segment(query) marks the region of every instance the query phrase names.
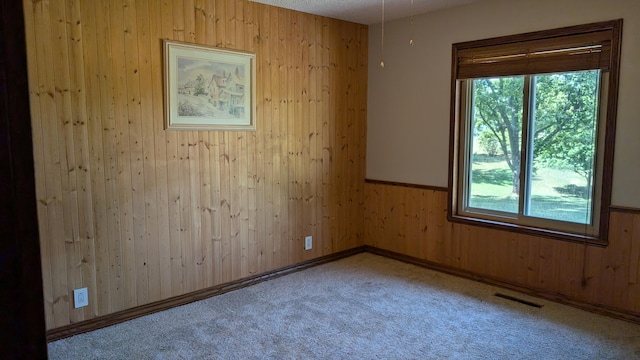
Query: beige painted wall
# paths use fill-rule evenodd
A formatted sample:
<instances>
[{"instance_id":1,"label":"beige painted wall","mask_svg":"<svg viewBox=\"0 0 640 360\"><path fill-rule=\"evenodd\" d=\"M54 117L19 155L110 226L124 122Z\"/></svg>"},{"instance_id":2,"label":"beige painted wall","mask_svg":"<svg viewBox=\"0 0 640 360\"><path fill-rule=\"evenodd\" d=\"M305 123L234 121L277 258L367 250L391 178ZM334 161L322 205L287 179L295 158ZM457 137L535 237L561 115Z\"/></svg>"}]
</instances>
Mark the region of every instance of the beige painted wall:
<instances>
[{"instance_id":1,"label":"beige painted wall","mask_svg":"<svg viewBox=\"0 0 640 360\"><path fill-rule=\"evenodd\" d=\"M640 184L640 111L640 60L640 0L487 0L472 4L415 17L413 27L408 19L385 23L384 54L380 51L382 46L380 25L371 25L369 31L369 65L367 143L367 178L447 187L448 171L451 47L453 43L620 18L624 18L620 86L612 205L640 208L640 192L635 185ZM412 48L409 43L412 32L415 44ZM385 65L384 69L378 65L383 58Z\"/></svg>"}]
</instances>

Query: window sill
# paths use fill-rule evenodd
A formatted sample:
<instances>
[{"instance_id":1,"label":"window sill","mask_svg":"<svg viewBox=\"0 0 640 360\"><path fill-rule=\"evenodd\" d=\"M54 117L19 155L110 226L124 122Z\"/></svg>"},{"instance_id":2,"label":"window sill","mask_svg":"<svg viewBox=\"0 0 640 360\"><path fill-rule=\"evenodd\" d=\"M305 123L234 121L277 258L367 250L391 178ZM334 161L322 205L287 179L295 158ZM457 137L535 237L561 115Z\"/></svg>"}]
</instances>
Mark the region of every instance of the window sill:
<instances>
[{"instance_id":1,"label":"window sill","mask_svg":"<svg viewBox=\"0 0 640 360\"><path fill-rule=\"evenodd\" d=\"M608 242L606 237L585 235L529 226L515 224L493 220L481 219L473 217L458 215L449 213L447 217L449 222L483 227L510 232L515 233L549 238L559 240L567 241L580 244L584 244L601 247L606 247Z\"/></svg>"}]
</instances>

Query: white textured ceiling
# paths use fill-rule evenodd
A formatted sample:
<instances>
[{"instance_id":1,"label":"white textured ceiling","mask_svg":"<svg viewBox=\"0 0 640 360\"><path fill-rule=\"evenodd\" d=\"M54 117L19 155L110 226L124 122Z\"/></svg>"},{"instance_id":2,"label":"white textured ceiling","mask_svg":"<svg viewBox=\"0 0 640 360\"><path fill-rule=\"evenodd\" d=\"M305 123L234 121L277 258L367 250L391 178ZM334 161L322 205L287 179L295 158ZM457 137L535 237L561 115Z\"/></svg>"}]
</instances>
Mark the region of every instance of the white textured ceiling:
<instances>
[{"instance_id":1,"label":"white textured ceiling","mask_svg":"<svg viewBox=\"0 0 640 360\"><path fill-rule=\"evenodd\" d=\"M373 24L381 23L382 15L382 0L250 0L256 2L299 11L324 16L368 25ZM413 9L412 11L411 0L384 0L385 6L385 21L389 21L411 16L412 12L416 15L450 7L476 2L482 0L413 0Z\"/></svg>"}]
</instances>

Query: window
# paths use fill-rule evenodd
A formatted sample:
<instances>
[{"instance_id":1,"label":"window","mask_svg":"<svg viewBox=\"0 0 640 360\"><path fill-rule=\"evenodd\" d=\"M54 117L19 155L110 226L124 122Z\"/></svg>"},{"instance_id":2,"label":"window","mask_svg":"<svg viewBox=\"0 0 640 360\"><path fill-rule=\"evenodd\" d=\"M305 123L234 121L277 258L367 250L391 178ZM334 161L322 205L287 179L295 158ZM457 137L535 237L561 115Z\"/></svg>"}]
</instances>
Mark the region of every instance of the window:
<instances>
[{"instance_id":1,"label":"window","mask_svg":"<svg viewBox=\"0 0 640 360\"><path fill-rule=\"evenodd\" d=\"M450 197L449 220L501 228L574 241L605 244L608 226L617 97L618 71L622 20L606 22L463 43L453 44L451 144L449 193Z\"/></svg>"}]
</instances>

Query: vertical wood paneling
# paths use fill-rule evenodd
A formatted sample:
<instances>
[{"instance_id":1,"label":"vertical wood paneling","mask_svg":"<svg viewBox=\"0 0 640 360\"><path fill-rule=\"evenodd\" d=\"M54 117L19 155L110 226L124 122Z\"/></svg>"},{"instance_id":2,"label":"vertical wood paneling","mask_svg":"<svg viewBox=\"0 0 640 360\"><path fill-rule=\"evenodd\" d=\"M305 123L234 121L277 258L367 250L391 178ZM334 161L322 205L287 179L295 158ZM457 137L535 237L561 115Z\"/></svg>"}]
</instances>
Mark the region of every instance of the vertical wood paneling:
<instances>
[{"instance_id":1,"label":"vertical wood paneling","mask_svg":"<svg viewBox=\"0 0 640 360\"><path fill-rule=\"evenodd\" d=\"M274 210L275 226L280 225L280 232L274 232L274 239L272 248L267 250L273 253L273 267L280 267L290 262L288 254L290 236L289 231L290 215L295 217L294 213L289 213L288 201L290 190L288 178L290 164L288 160L289 144L287 140L289 131L288 125L288 95L286 89L289 74L287 61L288 29L290 12L283 9L271 8L271 12L278 12L278 31L272 34L270 44L277 43L278 75L276 84L272 84L272 89L278 89L272 95L272 99L278 99L278 109L272 115L272 124L279 129L272 137L280 151L278 159L274 156L272 163L272 168L276 177L273 190L275 197L279 192L279 196L274 203ZM279 163L275 161L279 159Z\"/></svg>"},{"instance_id":2,"label":"vertical wood paneling","mask_svg":"<svg viewBox=\"0 0 640 360\"><path fill-rule=\"evenodd\" d=\"M345 95L348 91L344 83L333 92L333 95L337 112L346 114L344 122L336 122L335 127L334 145L332 149L336 162L346 161L345 154L345 150L349 151L345 142L344 130L350 121L347 111ZM335 212L331 217L336 219L335 226L335 231L339 236L334 245L339 248L344 247L346 235L344 224L339 220L344 216L345 200L347 190L344 185L344 181L348 176L348 172L336 172L333 177L334 201L336 205ZM341 64L347 62L347 56L346 52L337 50L346 47L341 24L335 24L337 27L337 32L333 34L335 41L334 48L332 52L334 56L334 64ZM343 76L349 76L346 72Z\"/></svg>"},{"instance_id":3,"label":"vertical wood paneling","mask_svg":"<svg viewBox=\"0 0 640 360\"><path fill-rule=\"evenodd\" d=\"M638 248L640 241L640 214L636 213L615 211L611 213L609 243L608 247L587 246L569 242L447 222L446 218L447 200L446 191L441 191L367 182L365 186L365 227L366 243L372 246L427 260L435 263L473 272L479 275L527 287L531 289L560 294L572 299L638 313L640 306L640 287L637 283L637 277L640 270ZM406 206L412 202L419 203L419 207L431 209L426 218L426 224L422 225L423 219L411 215L419 211L415 206ZM415 244L426 243L427 252L423 253ZM583 272L587 284L583 285Z\"/></svg>"},{"instance_id":4,"label":"vertical wood paneling","mask_svg":"<svg viewBox=\"0 0 640 360\"><path fill-rule=\"evenodd\" d=\"M144 127L148 130L153 130L154 143L147 146L154 146L154 155L148 159L155 172L156 200L155 204L157 217L156 223L157 249L157 263L149 266L157 266L158 272L159 289L154 289L153 296L162 299L170 297L172 293L171 254L169 208L166 204L170 204L168 186L167 145L166 135L161 121L155 121L149 126ZM150 30L149 41L150 71L152 89L151 98L152 103L150 116L154 119L162 119L163 115L162 66L161 49L152 45L154 39L163 38L163 5L157 1L149 1L149 14ZM151 287L158 286L153 280ZM144 15L140 10L139 14Z\"/></svg>"},{"instance_id":5,"label":"vertical wood paneling","mask_svg":"<svg viewBox=\"0 0 640 360\"><path fill-rule=\"evenodd\" d=\"M633 241L633 239L637 239L640 235L640 217L634 217L633 219L632 240L630 256L629 275L629 284L640 284L640 241Z\"/></svg>"},{"instance_id":6,"label":"vertical wood paneling","mask_svg":"<svg viewBox=\"0 0 640 360\"><path fill-rule=\"evenodd\" d=\"M111 39L110 4L109 0L101 0L97 5L95 21L97 43L95 53L98 62L88 62L86 66L97 66L95 75L99 78L97 93L100 101L100 112L95 114L99 119L90 123L95 137L90 138L92 144L102 144L102 149L96 148L95 157L104 159L104 178L92 173L92 180L95 188L104 184L105 190L106 221L102 224L106 239L97 235L96 242L108 247L108 256L101 252L98 256L104 256L101 262L102 266L107 263L107 268L101 267L100 271L106 272L102 278L108 277L108 290L104 287L99 287L98 297L105 300L98 302L99 312L106 311L116 311L113 309L124 309L124 270L122 254L120 250L121 239L120 232L120 208L118 180L118 158L117 133L115 107L115 82L113 78L113 54L111 50ZM85 34L93 24L87 20ZM95 206L101 205L98 199L93 199ZM109 49L105 54L101 49Z\"/></svg>"},{"instance_id":7,"label":"vertical wood paneling","mask_svg":"<svg viewBox=\"0 0 640 360\"><path fill-rule=\"evenodd\" d=\"M46 324L54 324L53 309L53 292L52 271L50 255L51 248L49 242L41 241L40 245L41 257L41 266L43 274L43 290ZM48 225L48 205L46 189L46 182L43 176L35 177L36 185L37 209L39 228L39 232L48 234L49 229ZM36 38L37 28L35 27L36 9L34 4L30 2L24 2L23 7L25 15L25 35L27 38L26 45L28 54L38 54ZM30 103L32 110L40 111L42 105L40 99L41 96L48 96L43 92L44 88L38 74L39 64L31 65L28 78L30 93ZM32 135L34 144L44 144L42 117L32 117ZM34 146L34 165L37 173L45 173L45 155L43 146L38 147Z\"/></svg>"},{"instance_id":8,"label":"vertical wood paneling","mask_svg":"<svg viewBox=\"0 0 640 360\"><path fill-rule=\"evenodd\" d=\"M184 293L184 283L182 274L184 270L181 242L180 199L180 178L178 156L178 132L169 132L162 130L157 130L163 133L166 138L167 168L168 203L170 255L171 285L171 295L175 296ZM162 39L177 39L177 26L181 18L182 10L182 4L177 1L162 1ZM155 118L157 122L159 118Z\"/></svg>"},{"instance_id":9,"label":"vertical wood paneling","mask_svg":"<svg viewBox=\"0 0 640 360\"><path fill-rule=\"evenodd\" d=\"M314 55L314 61L313 66L314 72L313 76L314 88L314 120L313 127L314 145L312 148L314 152L313 161L314 172L313 179L315 185L313 189L314 197L314 219L314 238L316 239L315 254L323 255L326 241L323 236L322 221L322 199L324 196L322 182L322 140L323 106L322 97L323 47L323 20L320 16L315 19L315 36L313 49Z\"/></svg>"},{"instance_id":10,"label":"vertical wood paneling","mask_svg":"<svg viewBox=\"0 0 640 360\"><path fill-rule=\"evenodd\" d=\"M611 214L611 228L616 232L616 248L620 251L614 252L606 252L601 266L604 267L614 280L608 285L612 287L610 296L607 300L612 304L621 299L627 299L628 297L630 274L629 264L630 264L631 247L633 232L633 224L634 218L633 214L627 213L616 213ZM638 296L638 301L640 301L640 296Z\"/></svg>"},{"instance_id":11,"label":"vertical wood paneling","mask_svg":"<svg viewBox=\"0 0 640 360\"><path fill-rule=\"evenodd\" d=\"M114 90L113 95L115 114L115 136L117 156L117 192L119 207L119 224L117 236L113 251L118 253L121 258L123 283L122 288L123 303L121 309L132 307L137 303L136 297L137 293L135 273L135 255L133 205L131 170L131 147L129 141L129 131L127 83L126 78L127 73L126 64L124 11L123 0L110 2L110 21L113 83Z\"/></svg>"},{"instance_id":12,"label":"vertical wood paneling","mask_svg":"<svg viewBox=\"0 0 640 360\"><path fill-rule=\"evenodd\" d=\"M259 250L261 246L259 239L260 235L258 229L265 229L257 226L258 213L264 210L256 204L261 196L257 189L258 181L265 181L259 179L257 169L258 138L262 139L265 133L247 132L248 146L247 150L248 154L247 171L249 183L248 188L248 217L247 221L248 235L248 247L247 251L248 273L252 275L263 272L264 266L264 262ZM245 31L245 39L246 49L251 52L255 53L259 51L260 37L259 16L258 3L250 2L245 5L245 15L247 31ZM263 70L268 73L269 69ZM270 124L273 120L268 120Z\"/></svg>"},{"instance_id":13,"label":"vertical wood paneling","mask_svg":"<svg viewBox=\"0 0 640 360\"><path fill-rule=\"evenodd\" d=\"M50 3L50 20L52 25L51 36L53 51L53 58L55 89L54 97L56 108L59 156L62 207L66 210L61 220L63 228L64 244L64 250L66 254L67 278L67 285L76 289L82 283L81 272L74 270L81 258L78 234L79 229L78 218L78 205L76 187L76 176L75 143L73 139L72 110L70 92L69 49L66 20L65 2ZM81 312L70 311L71 322L76 322L82 320Z\"/></svg>"},{"instance_id":14,"label":"vertical wood paneling","mask_svg":"<svg viewBox=\"0 0 640 360\"><path fill-rule=\"evenodd\" d=\"M195 282L195 266L193 254L194 250L191 243L193 229L200 225L195 222L194 227L190 226L192 217L191 198L191 177L189 157L189 131L181 131L177 133L177 150L178 170L179 174L178 181L178 195L180 227L179 237L179 241L182 257L181 265L183 269L182 272L182 291L189 292L196 289ZM190 15L188 5L188 0L179 0L174 2L174 39L181 41L189 41Z\"/></svg>"},{"instance_id":15,"label":"vertical wood paneling","mask_svg":"<svg viewBox=\"0 0 640 360\"><path fill-rule=\"evenodd\" d=\"M204 137L208 143L208 154L203 154L203 162L208 165L209 177L208 179L210 199L207 217L209 221L208 235L206 240L208 245L206 250L207 264L205 271L208 278L207 286L211 286L220 283L220 262L218 256L220 252L219 247L219 207L220 199L219 195L220 191L218 178L219 172L217 167L218 157L218 149L215 134L209 133ZM205 23L204 22L205 44L210 45L215 45L214 22L214 3L204 1L201 5L203 10Z\"/></svg>"},{"instance_id":16,"label":"vertical wood paneling","mask_svg":"<svg viewBox=\"0 0 640 360\"><path fill-rule=\"evenodd\" d=\"M311 191L311 154L310 150L312 141L310 131L312 119L311 114L311 80L312 76L310 66L310 49L313 25L313 19L307 21L300 21L299 25L301 53L300 51L301 61L299 65L299 69L301 83L299 103L300 118L305 120L299 122L301 126L299 135L301 150L299 158L299 164L301 191L299 195L300 199L300 203L303 209L302 223L299 228L301 232L299 237L303 240L305 236L312 235L313 209ZM314 250L304 252L305 258L311 258ZM302 246L304 249L304 241L302 241Z\"/></svg>"},{"instance_id":17,"label":"vertical wood paneling","mask_svg":"<svg viewBox=\"0 0 640 360\"><path fill-rule=\"evenodd\" d=\"M146 39L138 33L137 24L136 1L130 0L123 1L124 24L125 54L127 60L125 65L126 73L126 95L128 104L126 117L129 125L129 169L131 181L131 196L133 216L133 246L135 257L132 261L135 265L133 268L136 287L135 302L145 303L149 302L149 283L147 243L145 236L146 223L145 204L145 188L143 154L143 146L141 98L140 69L139 55L144 52L138 43L138 36L142 37L141 42ZM153 178L152 173L147 176ZM153 190L153 184L149 190Z\"/></svg>"},{"instance_id":18,"label":"vertical wood paneling","mask_svg":"<svg viewBox=\"0 0 640 360\"><path fill-rule=\"evenodd\" d=\"M91 177L89 172L90 164L88 138L86 85L84 63L84 54L82 38L82 28L80 3L76 0L68 0L66 4L66 12L72 21L67 21L70 52L70 62L82 65L70 67L70 85L69 92L71 98L73 137L76 164L75 168L78 215L78 233L76 238L80 247L80 260L74 265L81 270L81 284L92 289L92 295L96 296L95 236L93 214ZM84 319L97 311L96 304L92 303L89 307L79 310L80 318Z\"/></svg>"},{"instance_id":19,"label":"vertical wood paneling","mask_svg":"<svg viewBox=\"0 0 640 360\"><path fill-rule=\"evenodd\" d=\"M640 301L637 300L637 297L640 292L640 241L637 240L640 238L640 216L634 216L633 223L632 249L630 254L629 281L628 303L630 308L632 307L635 311L640 313Z\"/></svg>"},{"instance_id":20,"label":"vertical wood paneling","mask_svg":"<svg viewBox=\"0 0 640 360\"><path fill-rule=\"evenodd\" d=\"M308 259L363 244L364 160L366 123L367 27L240 0L54 0L33 2L24 0L38 206L47 325L50 329L286 266ZM164 125L162 38L255 52L258 66L256 132L164 131ZM73 288L89 287L89 308L73 309ZM314 250L303 251L304 235L314 236Z\"/></svg>"},{"instance_id":21,"label":"vertical wood paneling","mask_svg":"<svg viewBox=\"0 0 640 360\"><path fill-rule=\"evenodd\" d=\"M156 101L152 90L148 92L140 92L140 113L141 119L140 123L142 154L142 169L143 187L138 191L143 193L144 227L144 233L140 241L145 243L145 239L149 239L146 243L146 254L147 260L145 268L148 279L147 301L155 301L160 299L161 288L159 260L160 253L159 236L161 226L158 222L158 179L162 177L156 173L155 161L156 157L155 148L155 131L154 126L145 126L144 119L154 118L154 106L160 107L162 101ZM151 84L153 80L151 59L152 29L149 14L153 13L150 8L148 0L136 1L135 4L139 51L138 52L138 67L133 70L139 73L139 84L141 91L146 84Z\"/></svg>"},{"instance_id":22,"label":"vertical wood paneling","mask_svg":"<svg viewBox=\"0 0 640 360\"><path fill-rule=\"evenodd\" d=\"M287 76L285 82L279 86L285 88L286 93L287 111L286 117L287 121L287 134L286 141L288 149L288 212L291 214L299 214L297 207L297 198L299 191L298 187L296 170L299 166L296 163L298 151L297 141L296 143L298 123L296 120L296 113L297 105L295 99L294 91L299 91L300 86L295 65L297 60L296 56L300 53L298 47L296 14L287 12L288 18L287 25L289 28L287 34L287 45L286 56ZM288 241L286 259L284 262L288 262L296 252L295 240L298 236L296 225L299 220L299 217L293 217L289 220L288 233Z\"/></svg>"},{"instance_id":23,"label":"vertical wood paneling","mask_svg":"<svg viewBox=\"0 0 640 360\"><path fill-rule=\"evenodd\" d=\"M46 204L47 222L46 228L48 236L56 241L49 243L49 254L42 254L49 257L52 283L50 291L45 288L44 295L51 293L50 297L45 298L45 302L50 302L51 308L47 306L46 310L51 309L55 326L61 326L70 321L70 299L68 290L65 244L64 233L62 225L64 220L62 190L62 176L60 172L60 151L58 145L58 123L64 120L56 117L57 109L55 98L55 71L51 60L53 57L50 12L49 4L45 2L33 3L33 21L35 25L35 36L37 60L33 61L29 60L29 68L37 67L40 99L40 109L31 109L40 114L40 120L34 120L33 125L39 124L42 132L42 142L38 143L43 153L44 174L52 174L45 178L44 188L36 192L40 202ZM38 146L34 140L34 147ZM69 213L75 209L68 209Z\"/></svg>"},{"instance_id":24,"label":"vertical wood paneling","mask_svg":"<svg viewBox=\"0 0 640 360\"><path fill-rule=\"evenodd\" d=\"M258 85L262 90L262 96L258 99L257 114L262 115L263 125L257 129L256 162L257 193L264 196L258 196L256 206L260 210L255 221L257 228L264 228L264 241L260 242L255 251L254 257L255 265L260 270L273 266L274 246L274 224L276 220L274 213L273 185L275 181L274 176L274 158L273 154L274 134L272 129L274 125L273 108L276 101L273 96L271 79L273 71L278 68L278 62L274 55L276 47L269 46L273 35L273 22L277 22L277 10L267 7L261 13L259 21L262 26L259 30L258 51L262 56L257 61L257 77Z\"/></svg>"},{"instance_id":25,"label":"vertical wood paneling","mask_svg":"<svg viewBox=\"0 0 640 360\"><path fill-rule=\"evenodd\" d=\"M333 251L332 242L330 236L335 228L333 218L332 207L335 191L332 185L333 179L332 166L333 162L334 140L334 136L327 136L327 134L333 134L335 130L335 122L330 119L335 110L335 103L333 93L338 90L333 88L329 85L335 82L335 73L332 69L333 65L333 53L330 48L333 43L333 35L334 29L332 20L323 17L321 26L322 26L323 43L322 48L322 72L320 76L323 90L322 95L323 108L330 109L329 118L326 114L322 118L322 166L321 174L322 196L321 202L322 214L323 254L328 254Z\"/></svg>"}]
</instances>

